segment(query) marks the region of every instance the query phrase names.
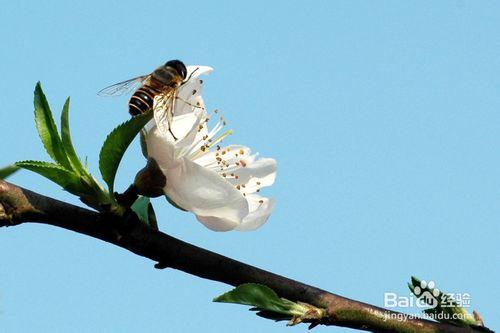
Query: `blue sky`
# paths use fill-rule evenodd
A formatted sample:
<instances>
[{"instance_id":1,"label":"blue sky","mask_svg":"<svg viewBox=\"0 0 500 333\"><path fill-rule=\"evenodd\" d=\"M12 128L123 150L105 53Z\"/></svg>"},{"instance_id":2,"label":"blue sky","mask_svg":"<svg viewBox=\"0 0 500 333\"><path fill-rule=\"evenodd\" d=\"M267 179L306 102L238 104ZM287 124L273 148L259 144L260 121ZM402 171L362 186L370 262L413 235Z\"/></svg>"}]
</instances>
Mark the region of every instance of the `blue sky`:
<instances>
[{"instance_id":1,"label":"blue sky","mask_svg":"<svg viewBox=\"0 0 500 333\"><path fill-rule=\"evenodd\" d=\"M95 94L104 86L148 72L172 57L189 63L211 65L216 69L205 81L205 99L208 107L221 109L235 133L229 141L244 144L278 161L278 182L264 193L277 199L276 210L266 225L254 233L213 233L195 221L193 216L174 209L161 199L154 200L162 230L183 240L355 299L382 306L384 291L408 296L406 283L411 275L436 282L442 290L471 294L471 304L492 328L500 327L498 312L500 188L499 122L500 26L498 2L449 1L331 1L299 2L165 1L5 2L0 13L0 71L4 79L0 81L2 155L0 165L23 159L48 159L35 132L32 109L32 91L39 79L57 115L67 95L72 97L71 118L75 146L96 175L99 147L110 130L127 118L127 97L104 99ZM255 317L243 307L211 303L211 299L231 287L170 270L156 271L152 262L88 237L41 225L26 225L0 230L0 326L4 332L142 332L228 332L303 332L306 326L291 328ZM79 201L49 182L29 172L21 172L10 179L17 184L72 203ZM118 189L125 189L144 162L136 145L128 152L118 175ZM319 327L318 332L349 330Z\"/></svg>"}]
</instances>

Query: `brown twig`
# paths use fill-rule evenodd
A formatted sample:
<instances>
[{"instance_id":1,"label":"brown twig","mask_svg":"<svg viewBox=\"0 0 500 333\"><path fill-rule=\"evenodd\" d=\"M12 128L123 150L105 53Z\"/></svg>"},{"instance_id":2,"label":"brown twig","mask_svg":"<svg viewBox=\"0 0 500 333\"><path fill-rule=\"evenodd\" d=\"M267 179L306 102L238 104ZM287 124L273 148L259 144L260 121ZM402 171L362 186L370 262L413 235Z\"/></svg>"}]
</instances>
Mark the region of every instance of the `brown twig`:
<instances>
[{"instance_id":1,"label":"brown twig","mask_svg":"<svg viewBox=\"0 0 500 333\"><path fill-rule=\"evenodd\" d=\"M425 332L429 333L446 332L483 332L489 330L481 328L462 327L420 319L398 318L395 312L346 298L258 268L192 245L153 229L138 221L137 217L132 214L124 218L119 219L114 216L102 214L53 199L0 180L0 226L10 226L28 222L42 223L60 227L90 236L119 246L139 255L158 262L157 268L171 267L202 278L218 281L235 286L252 282L266 285L276 291L280 296L290 300L303 302L326 309L328 316L320 322L325 325L334 325L375 332Z\"/></svg>"}]
</instances>

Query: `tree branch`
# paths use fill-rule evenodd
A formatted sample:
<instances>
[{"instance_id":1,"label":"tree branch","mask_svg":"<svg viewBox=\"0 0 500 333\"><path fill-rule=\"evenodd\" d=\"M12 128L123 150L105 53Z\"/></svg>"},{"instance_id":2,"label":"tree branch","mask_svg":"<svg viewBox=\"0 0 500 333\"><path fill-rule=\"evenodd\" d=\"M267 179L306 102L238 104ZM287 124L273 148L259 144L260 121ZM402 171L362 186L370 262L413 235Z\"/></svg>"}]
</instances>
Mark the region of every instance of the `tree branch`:
<instances>
[{"instance_id":1,"label":"tree branch","mask_svg":"<svg viewBox=\"0 0 500 333\"><path fill-rule=\"evenodd\" d=\"M139 255L158 262L157 268L171 267L202 278L213 280L236 286L246 283L258 283L266 285L276 291L279 296L294 301L301 301L327 310L328 317L322 320L321 324L348 327L361 330L380 332L424 332L428 333L447 332L492 332L485 328L462 327L420 319L397 317L395 312L346 298L252 266L192 245L153 229L140 222L134 213L120 219L114 216L102 214L47 197L0 180L0 226L11 226L27 222L44 223L80 233L117 245Z\"/></svg>"}]
</instances>

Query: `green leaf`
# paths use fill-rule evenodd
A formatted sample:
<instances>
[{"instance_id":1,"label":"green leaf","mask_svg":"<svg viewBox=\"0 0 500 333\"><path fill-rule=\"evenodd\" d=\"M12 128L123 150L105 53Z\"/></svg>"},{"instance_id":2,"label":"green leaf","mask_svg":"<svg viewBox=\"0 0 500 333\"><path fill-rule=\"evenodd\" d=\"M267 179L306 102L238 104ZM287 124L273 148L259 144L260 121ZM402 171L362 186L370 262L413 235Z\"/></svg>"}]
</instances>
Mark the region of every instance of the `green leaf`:
<instances>
[{"instance_id":1,"label":"green leaf","mask_svg":"<svg viewBox=\"0 0 500 333\"><path fill-rule=\"evenodd\" d=\"M155 213L149 197L140 196L134 203L130 208L136 213L140 220L152 228L158 230L156 215Z\"/></svg>"},{"instance_id":2,"label":"green leaf","mask_svg":"<svg viewBox=\"0 0 500 333\"><path fill-rule=\"evenodd\" d=\"M46 150L52 159L69 170L71 167L66 155L65 151L50 109L47 99L42 90L40 82L38 82L35 88L34 97L35 120L37 129L42 142Z\"/></svg>"},{"instance_id":3,"label":"green leaf","mask_svg":"<svg viewBox=\"0 0 500 333\"><path fill-rule=\"evenodd\" d=\"M431 308L423 310L423 312L441 322L450 323L464 326L483 326L482 321L478 320L464 308L460 306L451 295L435 288L429 288L427 284L424 289L422 287L421 280L412 276L410 281L412 282L407 284L411 292L418 298L425 297L423 299Z\"/></svg>"},{"instance_id":4,"label":"green leaf","mask_svg":"<svg viewBox=\"0 0 500 333\"><path fill-rule=\"evenodd\" d=\"M87 185L82 182L80 176L71 171L68 170L59 165L47 162L37 161L23 161L19 162L16 162L16 166L32 171L56 183L68 191L76 195L81 196L92 190Z\"/></svg>"},{"instance_id":5,"label":"green leaf","mask_svg":"<svg viewBox=\"0 0 500 333\"><path fill-rule=\"evenodd\" d=\"M87 173L80 160L74 148L71 137L69 125L69 110L70 98L68 97L63 107L61 115L61 130L62 146L66 153L73 170L80 174L85 174Z\"/></svg>"},{"instance_id":6,"label":"green leaf","mask_svg":"<svg viewBox=\"0 0 500 333\"><path fill-rule=\"evenodd\" d=\"M13 174L19 170L19 167L15 165L11 165L1 168L0 169L0 179L5 179Z\"/></svg>"},{"instance_id":7,"label":"green leaf","mask_svg":"<svg viewBox=\"0 0 500 333\"><path fill-rule=\"evenodd\" d=\"M153 117L153 112L148 112L148 113L131 118L131 119L115 128L107 137L101 149L99 157L99 167L103 178L109 188L110 193L113 193L115 176L119 165L125 152L135 137L145 125Z\"/></svg>"},{"instance_id":8,"label":"green leaf","mask_svg":"<svg viewBox=\"0 0 500 333\"><path fill-rule=\"evenodd\" d=\"M140 196L134 203L131 207L131 208L137 215L141 221L148 225L149 225L149 209L150 200L148 197Z\"/></svg>"},{"instance_id":9,"label":"green leaf","mask_svg":"<svg viewBox=\"0 0 500 333\"><path fill-rule=\"evenodd\" d=\"M248 283L239 286L229 292L215 298L213 302L219 302L240 304L254 306L249 310L258 311L257 315L266 318L276 320L290 319L287 325L292 326L298 324L306 320L312 322L312 327L320 323L321 319L327 316L327 311L303 302L293 302L284 298L280 298L272 289L264 285L252 283Z\"/></svg>"},{"instance_id":10,"label":"green leaf","mask_svg":"<svg viewBox=\"0 0 500 333\"><path fill-rule=\"evenodd\" d=\"M290 301L279 297L272 289L264 285L252 283L243 284L228 292L215 298L213 302L233 303L253 306L261 310L265 310L287 315L296 315L295 309L296 303Z\"/></svg>"}]
</instances>

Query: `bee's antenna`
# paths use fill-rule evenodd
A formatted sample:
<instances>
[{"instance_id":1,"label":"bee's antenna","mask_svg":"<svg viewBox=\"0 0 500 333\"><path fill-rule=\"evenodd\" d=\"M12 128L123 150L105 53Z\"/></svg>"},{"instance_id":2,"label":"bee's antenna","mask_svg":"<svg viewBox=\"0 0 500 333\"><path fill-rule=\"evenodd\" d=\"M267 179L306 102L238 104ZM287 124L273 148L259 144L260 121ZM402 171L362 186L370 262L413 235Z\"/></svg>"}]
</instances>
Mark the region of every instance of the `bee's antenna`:
<instances>
[{"instance_id":1,"label":"bee's antenna","mask_svg":"<svg viewBox=\"0 0 500 333\"><path fill-rule=\"evenodd\" d=\"M198 70L199 70L199 67L196 68L196 69L191 72L188 78L184 81L181 83L183 84L187 83L192 77L194 73Z\"/></svg>"}]
</instances>

